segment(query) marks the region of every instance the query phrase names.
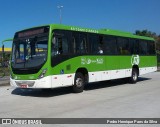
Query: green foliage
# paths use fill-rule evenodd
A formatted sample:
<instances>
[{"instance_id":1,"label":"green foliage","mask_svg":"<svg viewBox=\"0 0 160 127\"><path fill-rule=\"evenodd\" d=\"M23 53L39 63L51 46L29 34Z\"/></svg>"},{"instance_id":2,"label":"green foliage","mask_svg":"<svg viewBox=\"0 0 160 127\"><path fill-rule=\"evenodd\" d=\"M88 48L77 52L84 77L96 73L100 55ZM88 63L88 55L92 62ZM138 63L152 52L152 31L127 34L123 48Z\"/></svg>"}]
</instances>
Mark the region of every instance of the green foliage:
<instances>
[{"instance_id":1,"label":"green foliage","mask_svg":"<svg viewBox=\"0 0 160 127\"><path fill-rule=\"evenodd\" d=\"M4 54L0 53L0 62L2 62L2 57L3 59L3 61L9 61L10 59L10 55L12 54L6 53L4 51Z\"/></svg>"},{"instance_id":2,"label":"green foliage","mask_svg":"<svg viewBox=\"0 0 160 127\"><path fill-rule=\"evenodd\" d=\"M9 67L5 66L5 67L2 65L2 60L3 60L4 63L7 62L7 64L10 59L10 54L5 52L4 54L0 53L0 63L1 63L0 67L2 67L2 66L4 67L0 69L3 69L4 73L5 71L5 76L9 76L10 74L10 72ZM3 59L2 59L2 55L3 55Z\"/></svg>"},{"instance_id":3,"label":"green foliage","mask_svg":"<svg viewBox=\"0 0 160 127\"><path fill-rule=\"evenodd\" d=\"M156 33L154 32L153 32L146 30L136 30L135 34L140 36L153 37L153 38L157 37Z\"/></svg>"}]
</instances>

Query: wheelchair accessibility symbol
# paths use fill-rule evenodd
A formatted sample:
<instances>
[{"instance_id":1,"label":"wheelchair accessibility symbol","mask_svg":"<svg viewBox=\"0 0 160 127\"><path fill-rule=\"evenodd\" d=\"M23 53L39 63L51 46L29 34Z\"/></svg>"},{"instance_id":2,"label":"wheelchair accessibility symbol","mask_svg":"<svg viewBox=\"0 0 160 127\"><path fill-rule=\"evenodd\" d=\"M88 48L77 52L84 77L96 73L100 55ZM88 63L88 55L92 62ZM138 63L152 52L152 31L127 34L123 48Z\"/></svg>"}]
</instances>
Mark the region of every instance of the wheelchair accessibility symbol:
<instances>
[{"instance_id":1,"label":"wheelchair accessibility symbol","mask_svg":"<svg viewBox=\"0 0 160 127\"><path fill-rule=\"evenodd\" d=\"M132 55L131 62L132 65L139 65L140 61L140 59L139 55Z\"/></svg>"}]
</instances>

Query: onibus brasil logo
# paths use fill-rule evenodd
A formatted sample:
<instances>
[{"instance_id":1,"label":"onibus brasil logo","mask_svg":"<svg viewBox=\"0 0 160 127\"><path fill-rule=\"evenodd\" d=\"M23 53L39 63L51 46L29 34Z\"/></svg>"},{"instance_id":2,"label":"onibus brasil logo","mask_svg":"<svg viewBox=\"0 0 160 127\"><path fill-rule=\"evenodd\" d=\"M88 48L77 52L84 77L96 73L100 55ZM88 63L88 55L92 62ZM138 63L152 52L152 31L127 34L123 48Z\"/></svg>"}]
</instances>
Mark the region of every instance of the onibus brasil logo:
<instances>
[{"instance_id":1,"label":"onibus brasil logo","mask_svg":"<svg viewBox=\"0 0 160 127\"><path fill-rule=\"evenodd\" d=\"M139 55L132 55L131 62L132 65L139 65L140 61L140 59Z\"/></svg>"}]
</instances>

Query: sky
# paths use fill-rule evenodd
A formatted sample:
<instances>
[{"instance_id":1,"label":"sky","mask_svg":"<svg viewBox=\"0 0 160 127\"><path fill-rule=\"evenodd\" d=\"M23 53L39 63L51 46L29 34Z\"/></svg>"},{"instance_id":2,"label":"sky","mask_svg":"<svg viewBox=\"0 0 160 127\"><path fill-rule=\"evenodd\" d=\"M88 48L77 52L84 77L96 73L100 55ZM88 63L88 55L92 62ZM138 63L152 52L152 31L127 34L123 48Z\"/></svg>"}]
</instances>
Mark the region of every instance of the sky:
<instances>
[{"instance_id":1,"label":"sky","mask_svg":"<svg viewBox=\"0 0 160 127\"><path fill-rule=\"evenodd\" d=\"M69 25L84 27L88 28L101 29L103 28L119 30L133 33L137 30L142 30L146 29L156 33L156 34L160 35L160 0L0 0L0 47L2 40L9 38L13 38L16 31L22 30L27 28L54 23L55 24L60 24L60 12L57 6L59 5L63 5L62 12L62 24ZM11 43L6 43L4 47L11 47Z\"/></svg>"}]
</instances>

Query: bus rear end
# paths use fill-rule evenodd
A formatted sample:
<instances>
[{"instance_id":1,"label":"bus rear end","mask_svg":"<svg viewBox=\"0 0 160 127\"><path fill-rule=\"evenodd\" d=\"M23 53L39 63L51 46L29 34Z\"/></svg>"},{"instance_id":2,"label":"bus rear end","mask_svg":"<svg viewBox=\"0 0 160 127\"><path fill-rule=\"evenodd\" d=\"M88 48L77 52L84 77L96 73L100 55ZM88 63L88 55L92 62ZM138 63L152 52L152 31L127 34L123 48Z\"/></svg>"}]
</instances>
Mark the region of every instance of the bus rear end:
<instances>
[{"instance_id":1,"label":"bus rear end","mask_svg":"<svg viewBox=\"0 0 160 127\"><path fill-rule=\"evenodd\" d=\"M51 88L51 80L49 76L48 66L49 66L48 52L50 51L48 50L49 44L49 26L44 26L46 27L40 27L24 30L16 33L14 37L12 48L11 65L11 75L10 82L11 86L22 88Z\"/></svg>"}]
</instances>

